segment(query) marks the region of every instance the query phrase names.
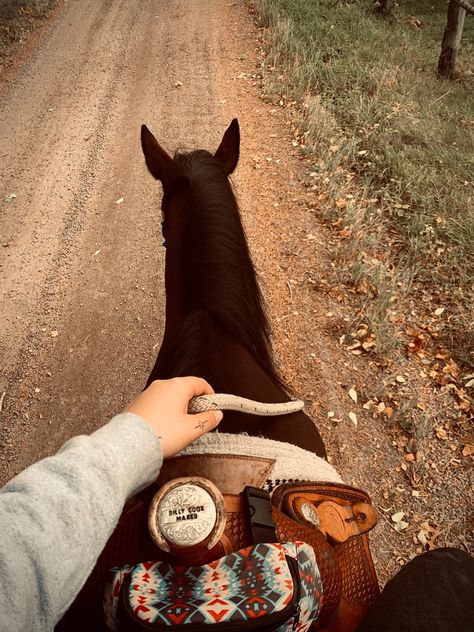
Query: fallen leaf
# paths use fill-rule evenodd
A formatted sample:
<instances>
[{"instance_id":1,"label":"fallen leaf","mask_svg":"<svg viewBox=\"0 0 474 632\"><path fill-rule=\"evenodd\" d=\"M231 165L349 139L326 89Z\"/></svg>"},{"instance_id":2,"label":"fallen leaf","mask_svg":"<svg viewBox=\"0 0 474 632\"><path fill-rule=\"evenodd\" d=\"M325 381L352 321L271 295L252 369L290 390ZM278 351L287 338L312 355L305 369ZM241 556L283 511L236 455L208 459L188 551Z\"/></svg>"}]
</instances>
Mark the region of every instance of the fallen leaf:
<instances>
[{"instance_id":1,"label":"fallen leaf","mask_svg":"<svg viewBox=\"0 0 474 632\"><path fill-rule=\"evenodd\" d=\"M466 457L471 456L473 453L474 455L474 446L470 445L465 445L462 451L463 456Z\"/></svg>"},{"instance_id":2,"label":"fallen leaf","mask_svg":"<svg viewBox=\"0 0 474 632\"><path fill-rule=\"evenodd\" d=\"M358 399L357 392L352 388L350 388L348 393L350 398L356 403L357 403Z\"/></svg>"},{"instance_id":3,"label":"fallen leaf","mask_svg":"<svg viewBox=\"0 0 474 632\"><path fill-rule=\"evenodd\" d=\"M358 341L356 341L356 342L352 344L347 346L347 350L349 350L351 351L360 347L361 345L362 344Z\"/></svg>"},{"instance_id":4,"label":"fallen leaf","mask_svg":"<svg viewBox=\"0 0 474 632\"><path fill-rule=\"evenodd\" d=\"M50 336L52 337L56 337L58 336L58 332L57 330L53 330L52 332L51 330Z\"/></svg>"},{"instance_id":5,"label":"fallen leaf","mask_svg":"<svg viewBox=\"0 0 474 632\"><path fill-rule=\"evenodd\" d=\"M441 427L437 427L435 430L437 437L441 440L446 440L447 438L447 433L443 426L439 426Z\"/></svg>"},{"instance_id":6,"label":"fallen leaf","mask_svg":"<svg viewBox=\"0 0 474 632\"><path fill-rule=\"evenodd\" d=\"M345 208L347 205L347 200L343 198L338 198L335 202L336 207L339 209Z\"/></svg>"},{"instance_id":7,"label":"fallen leaf","mask_svg":"<svg viewBox=\"0 0 474 632\"><path fill-rule=\"evenodd\" d=\"M404 521L400 521L395 523L394 527L396 531L400 532L406 529L410 525L406 522Z\"/></svg>"},{"instance_id":8,"label":"fallen leaf","mask_svg":"<svg viewBox=\"0 0 474 632\"><path fill-rule=\"evenodd\" d=\"M416 336L413 341L412 341L407 345L407 349L409 353L417 353L421 349L423 344L423 340L420 336Z\"/></svg>"},{"instance_id":9,"label":"fallen leaf","mask_svg":"<svg viewBox=\"0 0 474 632\"><path fill-rule=\"evenodd\" d=\"M13 199L17 197L17 194L13 192L5 196L4 201L7 203L11 202Z\"/></svg>"},{"instance_id":10,"label":"fallen leaf","mask_svg":"<svg viewBox=\"0 0 474 632\"><path fill-rule=\"evenodd\" d=\"M100 255L101 249L99 249L95 251L93 256L97 256L99 253Z\"/></svg>"},{"instance_id":11,"label":"fallen leaf","mask_svg":"<svg viewBox=\"0 0 474 632\"><path fill-rule=\"evenodd\" d=\"M349 418L353 424L357 427L358 425L358 420L356 414L352 412L349 412L348 414Z\"/></svg>"},{"instance_id":12,"label":"fallen leaf","mask_svg":"<svg viewBox=\"0 0 474 632\"><path fill-rule=\"evenodd\" d=\"M427 539L424 531L422 530L420 530L417 535L417 538L420 543L424 546L428 545L427 544Z\"/></svg>"},{"instance_id":13,"label":"fallen leaf","mask_svg":"<svg viewBox=\"0 0 474 632\"><path fill-rule=\"evenodd\" d=\"M404 377L400 375L397 375L396 378L395 378L398 383L406 383L406 381Z\"/></svg>"},{"instance_id":14,"label":"fallen leaf","mask_svg":"<svg viewBox=\"0 0 474 632\"><path fill-rule=\"evenodd\" d=\"M335 416L335 412L334 411L330 411L327 413L327 417L329 418L333 418Z\"/></svg>"},{"instance_id":15,"label":"fallen leaf","mask_svg":"<svg viewBox=\"0 0 474 632\"><path fill-rule=\"evenodd\" d=\"M393 408L391 407L386 407L383 412L386 416L390 418L392 416L393 412Z\"/></svg>"},{"instance_id":16,"label":"fallen leaf","mask_svg":"<svg viewBox=\"0 0 474 632\"><path fill-rule=\"evenodd\" d=\"M436 317L442 315L445 310L445 308L441 307L439 308L437 308L434 313Z\"/></svg>"},{"instance_id":17,"label":"fallen leaf","mask_svg":"<svg viewBox=\"0 0 474 632\"><path fill-rule=\"evenodd\" d=\"M458 378L460 373L460 369L458 365L452 360L450 360L450 361L446 363L442 370L443 373L452 377L456 379Z\"/></svg>"},{"instance_id":18,"label":"fallen leaf","mask_svg":"<svg viewBox=\"0 0 474 632\"><path fill-rule=\"evenodd\" d=\"M401 511L394 513L391 517L392 521L395 523L401 521L405 515L403 511Z\"/></svg>"},{"instance_id":19,"label":"fallen leaf","mask_svg":"<svg viewBox=\"0 0 474 632\"><path fill-rule=\"evenodd\" d=\"M121 198L117 199L115 203L117 204L121 204L124 200L124 198L123 197L119 197Z\"/></svg>"}]
</instances>

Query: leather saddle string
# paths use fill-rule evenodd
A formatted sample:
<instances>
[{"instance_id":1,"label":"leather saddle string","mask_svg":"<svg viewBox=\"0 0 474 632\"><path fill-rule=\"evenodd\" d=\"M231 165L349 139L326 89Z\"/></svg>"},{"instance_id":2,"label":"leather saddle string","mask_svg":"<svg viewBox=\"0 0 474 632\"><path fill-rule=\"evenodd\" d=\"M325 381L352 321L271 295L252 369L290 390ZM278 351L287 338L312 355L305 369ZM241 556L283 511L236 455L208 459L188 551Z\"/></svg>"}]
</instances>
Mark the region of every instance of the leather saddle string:
<instances>
[{"instance_id":1,"label":"leather saddle string","mask_svg":"<svg viewBox=\"0 0 474 632\"><path fill-rule=\"evenodd\" d=\"M197 413L212 410L231 410L261 416L272 416L289 414L300 411L304 408L304 402L300 400L293 400L288 402L274 403L264 403L255 401L235 395L218 393L219 394L196 396L189 402L188 409L188 413Z\"/></svg>"}]
</instances>

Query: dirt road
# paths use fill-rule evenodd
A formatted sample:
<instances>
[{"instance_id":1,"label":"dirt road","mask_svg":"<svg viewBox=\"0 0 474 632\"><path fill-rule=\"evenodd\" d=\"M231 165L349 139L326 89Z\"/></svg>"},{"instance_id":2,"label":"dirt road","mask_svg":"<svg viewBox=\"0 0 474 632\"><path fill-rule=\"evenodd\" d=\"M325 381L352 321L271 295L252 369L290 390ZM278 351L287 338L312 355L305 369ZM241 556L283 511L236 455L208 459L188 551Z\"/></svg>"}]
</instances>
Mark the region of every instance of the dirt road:
<instances>
[{"instance_id":1,"label":"dirt road","mask_svg":"<svg viewBox=\"0 0 474 632\"><path fill-rule=\"evenodd\" d=\"M160 189L145 168L139 140L140 123L146 123L169 151L181 146L215 148L232 117L238 116L242 132L241 161L234 179L251 246L276 329L275 345L285 374L302 395L312 396L317 387L318 399L328 405L339 397L332 387L337 378L333 362L325 362L326 348L314 322L313 295L304 314L301 301L292 306L294 288L289 295L288 278L306 273L289 265L301 235L317 231L301 186L302 169L283 112L263 102L256 67L259 53L255 24L244 2L208 0L141 1L82 0L68 3L55 15L44 35L36 41L28 59L0 95L0 353L1 361L0 394L6 392L0 417L0 479L5 480L41 456L54 452L69 436L96 429L142 388L156 356L163 330L163 252L160 225ZM321 255L310 267L313 274L325 262ZM314 259L314 243L307 242L307 255ZM322 360L328 367L324 373L314 364Z\"/></svg>"},{"instance_id":2,"label":"dirt road","mask_svg":"<svg viewBox=\"0 0 474 632\"><path fill-rule=\"evenodd\" d=\"M68 436L96 428L141 388L153 363L163 326L163 257L159 221L159 189L145 169L139 141L139 126L144 121L171 151L179 145L215 148L231 117L239 115L245 135L246 124L241 95L249 90L251 63L239 30L245 28L249 37L252 22L242 6L225 1L177 0L171 2L83 0L66 4L0 98L0 354L1 358L0 393L6 392L1 415L1 479L5 479L41 455L54 451Z\"/></svg>"}]
</instances>

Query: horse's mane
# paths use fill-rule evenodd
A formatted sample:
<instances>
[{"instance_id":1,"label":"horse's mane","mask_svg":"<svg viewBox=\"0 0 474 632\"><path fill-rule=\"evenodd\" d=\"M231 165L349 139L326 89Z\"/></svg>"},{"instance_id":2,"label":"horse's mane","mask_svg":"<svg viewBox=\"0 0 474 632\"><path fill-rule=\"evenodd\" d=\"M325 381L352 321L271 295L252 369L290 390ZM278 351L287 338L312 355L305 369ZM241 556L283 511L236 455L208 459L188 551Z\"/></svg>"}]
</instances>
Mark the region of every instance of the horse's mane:
<instances>
[{"instance_id":1,"label":"horse's mane","mask_svg":"<svg viewBox=\"0 0 474 632\"><path fill-rule=\"evenodd\" d=\"M262 296L247 244L237 202L230 183L219 162L208 151L200 150L187 153L178 151L173 159L188 182L185 216L181 225L182 251L182 268L184 272L189 313L194 311L205 312L248 350L277 384L284 386L273 361L270 338L271 332Z\"/></svg>"}]
</instances>

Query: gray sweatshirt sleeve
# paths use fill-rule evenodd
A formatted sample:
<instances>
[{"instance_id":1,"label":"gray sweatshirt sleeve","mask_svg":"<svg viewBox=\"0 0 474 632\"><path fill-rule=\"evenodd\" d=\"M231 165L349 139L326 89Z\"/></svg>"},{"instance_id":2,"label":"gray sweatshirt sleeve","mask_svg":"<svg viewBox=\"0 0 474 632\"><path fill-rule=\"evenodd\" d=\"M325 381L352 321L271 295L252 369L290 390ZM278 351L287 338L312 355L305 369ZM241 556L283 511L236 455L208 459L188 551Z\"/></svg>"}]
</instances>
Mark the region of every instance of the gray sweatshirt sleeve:
<instances>
[{"instance_id":1,"label":"gray sweatshirt sleeve","mask_svg":"<svg viewBox=\"0 0 474 632\"><path fill-rule=\"evenodd\" d=\"M126 500L157 477L163 461L159 440L150 426L139 417L132 414L120 414L90 436L79 436L72 439L55 455L32 465L9 482L0 491L0 632L39 631L50 631L65 612L85 582L116 524Z\"/></svg>"}]
</instances>

